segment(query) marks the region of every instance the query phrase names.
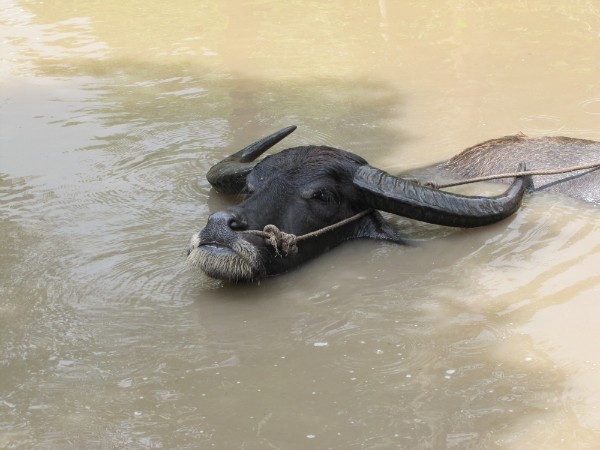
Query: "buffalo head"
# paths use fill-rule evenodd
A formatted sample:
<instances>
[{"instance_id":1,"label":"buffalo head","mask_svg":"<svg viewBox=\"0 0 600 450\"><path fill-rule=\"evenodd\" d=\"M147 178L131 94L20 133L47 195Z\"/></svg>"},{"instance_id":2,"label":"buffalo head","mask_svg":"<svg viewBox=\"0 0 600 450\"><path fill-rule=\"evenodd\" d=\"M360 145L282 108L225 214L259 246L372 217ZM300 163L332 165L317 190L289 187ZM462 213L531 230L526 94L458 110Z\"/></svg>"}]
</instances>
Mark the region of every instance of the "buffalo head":
<instances>
[{"instance_id":1,"label":"buffalo head","mask_svg":"<svg viewBox=\"0 0 600 450\"><path fill-rule=\"evenodd\" d=\"M217 191L227 194L244 194L244 200L237 205L211 215L205 228L192 237L187 261L211 277L231 281L250 281L285 272L345 241L360 238L386 240L401 243L400 239L386 223L377 210L383 211L434 224L457 227L476 227L500 221L513 213L519 208L525 189L525 183L521 177L516 179L504 193L495 197L468 197L426 187L414 182L393 176L370 165L361 157L345 151L325 146L308 146L291 148L265 158L258 163L254 162L267 149L294 131L295 127L288 127L249 146L213 166L207 174L207 179ZM249 233L248 230L261 230L267 225L274 225L284 232L296 235L303 235L336 223L366 209L373 211L352 222L299 243L297 253L283 255L261 236Z\"/></svg>"}]
</instances>

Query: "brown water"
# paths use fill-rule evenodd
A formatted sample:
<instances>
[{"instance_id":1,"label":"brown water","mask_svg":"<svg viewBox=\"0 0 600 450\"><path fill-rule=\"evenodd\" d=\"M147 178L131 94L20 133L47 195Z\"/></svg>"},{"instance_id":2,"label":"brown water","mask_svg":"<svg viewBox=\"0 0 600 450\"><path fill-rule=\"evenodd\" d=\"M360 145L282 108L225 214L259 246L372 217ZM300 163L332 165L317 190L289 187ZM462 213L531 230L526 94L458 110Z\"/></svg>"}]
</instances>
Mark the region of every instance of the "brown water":
<instances>
[{"instance_id":1,"label":"brown water","mask_svg":"<svg viewBox=\"0 0 600 450\"><path fill-rule=\"evenodd\" d=\"M0 448L152 448L285 449L600 448L600 210L544 194L530 198L515 218L484 229L454 232L394 218L395 227L423 242L412 248L367 241L346 245L295 272L251 286L214 286L186 269L184 251L190 236L229 201L211 191L203 176L212 163L261 136L293 123L300 127L285 144L327 144L354 151L382 168L397 171L439 161L478 141L518 132L600 139L600 4L596 1L304 1L30 1L0 0L1 101L0 115Z\"/></svg>"}]
</instances>

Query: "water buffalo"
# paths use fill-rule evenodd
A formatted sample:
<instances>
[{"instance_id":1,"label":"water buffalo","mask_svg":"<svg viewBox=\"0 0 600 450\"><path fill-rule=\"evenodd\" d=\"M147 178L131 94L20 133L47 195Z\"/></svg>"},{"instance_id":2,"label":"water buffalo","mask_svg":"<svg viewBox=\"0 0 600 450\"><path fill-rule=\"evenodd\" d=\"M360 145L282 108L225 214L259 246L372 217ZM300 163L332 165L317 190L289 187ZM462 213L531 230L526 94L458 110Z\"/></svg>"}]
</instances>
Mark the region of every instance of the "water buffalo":
<instances>
[{"instance_id":1,"label":"water buffalo","mask_svg":"<svg viewBox=\"0 0 600 450\"><path fill-rule=\"evenodd\" d=\"M188 254L188 264L199 268L210 277L234 282L251 281L285 272L347 240L363 238L401 243L402 239L387 224L378 210L430 223L454 227L476 227L497 222L513 214L518 209L526 189L554 191L600 205L600 170L589 170L572 174L535 177L533 181L528 177L518 177L506 180L510 185L502 194L492 197L464 196L425 186L416 180L462 179L492 173L523 170L525 161L528 169L568 166L594 162L600 160L600 142L558 137L530 138L523 135L513 136L488 141L468 149L445 162L412 172L408 177L397 177L371 166L361 157L343 150L324 146L306 146L287 149L255 162L263 152L292 132L296 127L288 127L249 146L218 163L209 170L206 178L217 191L227 194L244 194L244 200L237 205L211 215L205 227L192 237ZM282 250L260 230L269 225L299 237L339 222L352 216L356 219L298 243L294 251Z\"/></svg>"}]
</instances>

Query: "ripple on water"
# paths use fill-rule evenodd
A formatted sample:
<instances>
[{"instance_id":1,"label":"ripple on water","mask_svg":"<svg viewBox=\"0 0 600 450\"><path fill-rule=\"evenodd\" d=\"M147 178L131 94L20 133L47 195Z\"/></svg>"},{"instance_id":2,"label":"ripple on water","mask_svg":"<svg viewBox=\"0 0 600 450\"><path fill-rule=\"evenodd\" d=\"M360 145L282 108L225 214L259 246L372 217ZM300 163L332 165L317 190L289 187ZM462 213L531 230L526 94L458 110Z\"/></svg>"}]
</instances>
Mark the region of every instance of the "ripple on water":
<instances>
[{"instance_id":1,"label":"ripple on water","mask_svg":"<svg viewBox=\"0 0 600 450\"><path fill-rule=\"evenodd\" d=\"M548 115L536 115L532 116L523 117L519 120L525 125L523 132L526 134L530 133L535 134L549 134L558 132L564 128L564 122L559 117Z\"/></svg>"},{"instance_id":2,"label":"ripple on water","mask_svg":"<svg viewBox=\"0 0 600 450\"><path fill-rule=\"evenodd\" d=\"M191 234L197 230L207 216L208 183L202 177L215 158L211 145L221 141L222 121L210 122L201 121L190 124L159 124L133 136L120 135L106 140L105 145L94 146L94 150L105 149L104 158L97 163L96 170L81 175L81 182L66 186L58 192L58 199L51 204L45 203L42 207L58 218L60 225L55 231L70 238L70 251L75 273L86 285L92 281L106 287L109 301L130 301L135 297L162 299L178 298L184 282L178 283L184 275L185 250ZM211 151L202 151L197 147L206 145Z\"/></svg>"},{"instance_id":3,"label":"ripple on water","mask_svg":"<svg viewBox=\"0 0 600 450\"><path fill-rule=\"evenodd\" d=\"M109 144L115 149L119 148L118 161L111 167L116 171L127 172L141 170L147 170L155 166L171 165L178 162L182 157L198 159L210 158L214 149L223 146L223 136L227 135L228 125L224 120L215 118L195 121L187 123L153 123L137 129L134 135L124 136L120 142Z\"/></svg>"},{"instance_id":4,"label":"ripple on water","mask_svg":"<svg viewBox=\"0 0 600 450\"><path fill-rule=\"evenodd\" d=\"M78 241L79 252L76 259L77 266L74 270L76 276L80 277L82 282L92 282L107 289L104 299L109 303L127 303L143 301L162 302L182 299L180 290L186 285L181 278L185 276L185 243L189 236L184 236L178 228L166 226L156 217L146 217L136 218L136 224L113 223L106 226L106 235L94 235L83 237Z\"/></svg>"},{"instance_id":5,"label":"ripple on water","mask_svg":"<svg viewBox=\"0 0 600 450\"><path fill-rule=\"evenodd\" d=\"M22 178L13 178L7 175L0 173L0 213L4 218L16 216L22 217L29 214L36 205L36 196L33 188L28 183L26 179Z\"/></svg>"},{"instance_id":6,"label":"ripple on water","mask_svg":"<svg viewBox=\"0 0 600 450\"><path fill-rule=\"evenodd\" d=\"M580 104L584 112L588 114L595 115L600 115L600 97L595 97L597 98L592 98L582 101Z\"/></svg>"},{"instance_id":7,"label":"ripple on water","mask_svg":"<svg viewBox=\"0 0 600 450\"><path fill-rule=\"evenodd\" d=\"M346 380L357 384L362 389L370 389L370 382L380 382L389 377L405 380L434 363L442 349L430 346L430 328L425 319L417 317L414 308L402 303L389 304L383 297L375 298L360 295L355 298L349 298L340 293L341 298L331 295L329 303L323 302L314 303L311 307L311 312L297 318L293 325L292 332L296 340L303 341L319 352L333 352L329 365L346 373ZM354 304L350 308L348 302Z\"/></svg>"},{"instance_id":8,"label":"ripple on water","mask_svg":"<svg viewBox=\"0 0 600 450\"><path fill-rule=\"evenodd\" d=\"M476 291L462 297L467 301L471 298L479 298L483 289L488 299L488 306L495 305L503 310L507 308L512 309L521 302L522 306L534 304L545 299L545 293L553 290L545 288L550 285L557 287L561 285L565 288L588 282L593 275L591 271L582 270L580 262L594 255L598 248L589 247L589 240L599 231L594 219L598 212L594 209L583 210L574 202L565 201L557 202L550 197L539 196L529 200L527 206L501 232L494 235L483 244L479 252L469 255L461 261L462 265L472 267L468 274ZM485 250L489 247L494 249L491 254Z\"/></svg>"}]
</instances>

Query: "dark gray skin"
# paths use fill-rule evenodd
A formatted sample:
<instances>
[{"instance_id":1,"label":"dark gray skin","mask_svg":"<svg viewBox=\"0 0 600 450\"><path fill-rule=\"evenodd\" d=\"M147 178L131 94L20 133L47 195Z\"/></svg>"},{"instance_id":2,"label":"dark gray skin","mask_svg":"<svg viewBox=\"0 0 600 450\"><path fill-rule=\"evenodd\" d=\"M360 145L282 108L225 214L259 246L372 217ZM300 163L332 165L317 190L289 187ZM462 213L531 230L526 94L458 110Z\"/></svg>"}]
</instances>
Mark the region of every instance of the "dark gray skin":
<instances>
[{"instance_id":1,"label":"dark gray skin","mask_svg":"<svg viewBox=\"0 0 600 450\"><path fill-rule=\"evenodd\" d=\"M292 132L295 127L289 127L256 143L215 165L206 176L219 192L245 195L242 203L211 215L205 228L193 236L187 261L211 277L231 282L252 281L286 272L346 241L356 239L374 239L403 243L376 210L380 210L426 222L455 227L477 227L497 222L511 215L519 208L526 188L533 188L529 177L509 178L510 186L502 195L494 197L467 197L425 187L401 177L394 177L369 165L360 156L334 148L312 146L291 148L265 158L258 163L252 162L265 150ZM486 142L467 150L448 161L409 173L410 178L426 181L461 179L493 173L514 172L522 161L527 161L528 168L565 167L593 162L600 159L600 143L566 138L544 138L530 139L520 135ZM600 169L575 176L568 174L560 176L538 177L533 181L537 189L550 190L600 205ZM248 230L262 230L266 224L273 224L283 231L300 236L338 222L366 209L375 210L358 220L317 237L299 242L297 254L285 255L278 252L261 237L244 232Z\"/></svg>"}]
</instances>

